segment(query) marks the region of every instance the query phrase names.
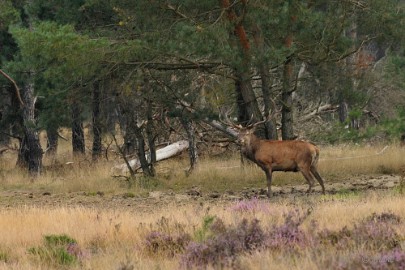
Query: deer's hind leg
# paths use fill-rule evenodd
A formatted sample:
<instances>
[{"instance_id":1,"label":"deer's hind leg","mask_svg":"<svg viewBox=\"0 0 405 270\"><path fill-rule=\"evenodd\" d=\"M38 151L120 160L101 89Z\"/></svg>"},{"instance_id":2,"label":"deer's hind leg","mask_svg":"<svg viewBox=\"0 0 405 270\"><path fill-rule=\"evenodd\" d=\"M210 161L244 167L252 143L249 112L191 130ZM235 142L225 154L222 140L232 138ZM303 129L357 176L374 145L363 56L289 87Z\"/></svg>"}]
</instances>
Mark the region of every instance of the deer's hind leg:
<instances>
[{"instance_id":1,"label":"deer's hind leg","mask_svg":"<svg viewBox=\"0 0 405 270\"><path fill-rule=\"evenodd\" d=\"M315 177L321 186L322 188L322 192L325 196L325 191L324 182L322 178L319 173L318 173L316 168L315 166L311 166L310 171L311 169L311 172Z\"/></svg>"},{"instance_id":2,"label":"deer's hind leg","mask_svg":"<svg viewBox=\"0 0 405 270\"><path fill-rule=\"evenodd\" d=\"M309 187L307 191L307 193L310 193L312 190L313 185L314 187L314 182L313 175L312 175L310 170L307 168L303 168L300 170L302 174L308 183Z\"/></svg>"}]
</instances>

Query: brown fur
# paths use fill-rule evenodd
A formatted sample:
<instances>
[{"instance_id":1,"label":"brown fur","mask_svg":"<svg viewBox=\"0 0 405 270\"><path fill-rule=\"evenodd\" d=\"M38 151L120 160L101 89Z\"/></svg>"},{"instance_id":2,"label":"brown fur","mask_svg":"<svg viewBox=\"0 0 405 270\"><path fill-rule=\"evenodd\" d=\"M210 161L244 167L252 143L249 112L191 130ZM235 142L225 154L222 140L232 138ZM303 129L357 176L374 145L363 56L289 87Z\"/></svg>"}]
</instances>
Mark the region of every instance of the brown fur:
<instances>
[{"instance_id":1,"label":"brown fur","mask_svg":"<svg viewBox=\"0 0 405 270\"><path fill-rule=\"evenodd\" d=\"M291 171L295 172L300 171L309 184L308 192L310 192L314 184L314 179L315 177L321 186L323 194L325 194L325 190L323 180L317 170L317 164L319 157L319 148L315 145L311 143L303 141L287 140L286 141L264 140L260 139L253 134L254 129L241 128L239 132L238 140L241 145L241 150L244 155L263 169L266 174L268 191L266 196L271 197L271 191L272 171Z\"/></svg>"}]
</instances>

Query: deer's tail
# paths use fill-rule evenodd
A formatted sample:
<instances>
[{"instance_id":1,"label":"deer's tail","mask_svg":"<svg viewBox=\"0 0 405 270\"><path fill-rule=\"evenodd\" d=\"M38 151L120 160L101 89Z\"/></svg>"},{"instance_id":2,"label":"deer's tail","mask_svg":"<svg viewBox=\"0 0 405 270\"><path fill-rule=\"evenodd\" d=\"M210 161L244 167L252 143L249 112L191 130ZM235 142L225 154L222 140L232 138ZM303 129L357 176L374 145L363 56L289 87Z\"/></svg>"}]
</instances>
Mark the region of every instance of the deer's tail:
<instances>
[{"instance_id":1,"label":"deer's tail","mask_svg":"<svg viewBox=\"0 0 405 270\"><path fill-rule=\"evenodd\" d=\"M320 152L319 148L315 145L312 146L314 146L314 150L312 154L312 159L311 166L316 167L319 159Z\"/></svg>"}]
</instances>

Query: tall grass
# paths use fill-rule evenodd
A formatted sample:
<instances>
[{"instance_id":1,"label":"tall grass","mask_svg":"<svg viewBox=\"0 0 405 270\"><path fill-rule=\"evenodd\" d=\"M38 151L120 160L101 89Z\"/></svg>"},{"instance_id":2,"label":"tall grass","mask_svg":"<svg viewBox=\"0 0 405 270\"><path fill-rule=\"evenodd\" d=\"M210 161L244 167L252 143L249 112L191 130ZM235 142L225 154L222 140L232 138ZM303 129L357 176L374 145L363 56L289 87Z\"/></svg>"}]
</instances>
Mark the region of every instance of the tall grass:
<instances>
[{"instance_id":1,"label":"tall grass","mask_svg":"<svg viewBox=\"0 0 405 270\"><path fill-rule=\"evenodd\" d=\"M247 208L242 211L234 210L235 202L213 203L206 202L204 206L192 200L181 206L171 203L161 209L157 208L149 212L137 212L135 208L130 211L117 208L111 210L77 207L71 208L59 207L54 209L30 206L8 209L0 208L0 253L4 259L0 264L0 269L58 269L58 266L46 265L32 257L26 250L41 245L45 235L67 235L76 240L84 255L78 265L73 265L68 269L132 269L127 267L132 266L136 269L179 269L179 257L162 254L151 254L145 249L145 240L152 231L171 233L172 235L179 230L194 236L207 216L214 216L223 221L226 226L237 226L244 217L249 220L258 219L263 228L270 228L283 224L283 214L298 208L304 212L311 208L311 214L303 223L301 229L308 234L313 228L312 223L316 222L320 230L329 229L337 232L346 226L350 229L357 223L374 213L393 213L405 221L404 197L389 192L385 193L371 193L353 200L337 200L333 198L314 197L309 200L298 198L293 206L290 199L282 199L275 202L263 201L255 211ZM319 269L320 265L327 265L326 260L336 255L334 247L330 246L318 251L316 255L305 249L280 260L280 252L268 250L255 251L250 254L241 254L240 262L244 269L264 269L270 265L282 269ZM404 241L405 222L401 222L396 229L401 236Z\"/></svg>"},{"instance_id":2,"label":"tall grass","mask_svg":"<svg viewBox=\"0 0 405 270\"><path fill-rule=\"evenodd\" d=\"M178 269L180 260L177 255L169 256L164 252L156 254L145 248L145 241L151 234L159 237L157 244L173 243L171 239L179 232L203 241L210 237L207 220L216 217L224 222L224 226L231 231L221 237L239 236L238 231L233 229L239 226L242 219L259 220L264 229L283 226L283 215L297 209L303 212L310 210L312 214L299 227L306 233L311 233L315 221L320 230L341 231L345 226L349 228L373 213L391 212L405 220L405 197L394 191L372 191L356 194L340 192L334 195L301 197L276 197L271 200L217 201L185 199L179 204L171 194L164 198L150 198L144 201L143 196L154 190L181 192L194 188L207 192L237 192L247 188L265 188L265 175L256 165L249 163L241 166L239 153L222 157L201 157L199 167L189 176L185 176L188 165L187 152L176 158L160 162L156 165L157 177L148 179L144 178L139 174L135 180L112 177L111 168L114 164L123 162L117 159L92 163L88 157L72 158L69 142L61 141L56 163L45 156L43 174L37 178L32 178L24 171L15 167L16 153L8 152L0 157L0 269ZM405 148L393 146L372 146L341 145L321 147L319 170L326 182L347 182L354 177L371 178L377 175L398 174L405 165ZM245 269L268 269L269 265L278 269L324 269L337 263L335 247L330 246L315 252L304 248L286 258L273 250L264 249L238 254L238 267ZM45 237L51 235L66 235L76 240L82 255L77 263L68 266L55 265L35 256L30 250L41 250ZM61 200L44 206L29 200L19 203L10 199L15 192L24 193L57 194L42 200ZM275 172L273 185L301 184L306 182L300 173ZM94 195L99 197L89 207L68 206L68 200L74 200L79 193L84 201ZM111 204L115 195L140 197L128 206L124 199ZM353 253L370 252L357 246L358 250L339 251L339 258L349 258ZM402 248L404 244L405 221L395 228L399 232ZM103 200L110 200L109 206L101 206Z\"/></svg>"},{"instance_id":3,"label":"tall grass","mask_svg":"<svg viewBox=\"0 0 405 270\"><path fill-rule=\"evenodd\" d=\"M143 194L153 190L166 190L183 191L195 187L199 188L204 191L239 191L246 188L265 188L265 176L261 169L254 164L247 161L242 167L239 154L218 158L202 157L198 167L190 176L186 176L188 165L187 152L176 158L160 162L156 164L157 174L155 178L145 179L139 173L136 179L128 182L122 177L112 177L111 166L122 161L117 159L92 163L90 158L85 157L73 159L64 147L56 165L46 158L44 159L45 169L41 177L31 180L24 171L15 167L15 153L8 153L0 158L0 189L22 188L27 189L45 189L55 192L71 192L82 191L95 192L99 191L112 193L117 192L128 192ZM321 155L319 163L319 171L326 183L335 182L346 182L355 177L373 177L377 175L392 174L398 174L405 163L405 148L393 146L365 146L347 145L321 147ZM305 180L300 173L276 172L273 175L273 185L306 184Z\"/></svg>"},{"instance_id":4,"label":"tall grass","mask_svg":"<svg viewBox=\"0 0 405 270\"><path fill-rule=\"evenodd\" d=\"M401 167L405 166L405 148L390 146L365 146L347 145L345 146L330 146L321 148L321 154L319 164L319 171L326 183L331 182L347 182L351 177L384 175L385 174L399 174ZM192 176L186 177L184 171L187 167L187 163L183 161L180 166L178 161L166 161L164 171L167 177L166 186L174 189L187 187L198 186L203 189L220 191L233 190L240 190L244 188L257 187L265 188L265 176L263 172L259 167L252 163L247 161L244 166L241 164L239 154L223 159L202 158L198 168ZM273 185L299 184L307 183L300 173L282 172L275 172L273 175ZM175 171L167 169L176 167Z\"/></svg>"}]
</instances>

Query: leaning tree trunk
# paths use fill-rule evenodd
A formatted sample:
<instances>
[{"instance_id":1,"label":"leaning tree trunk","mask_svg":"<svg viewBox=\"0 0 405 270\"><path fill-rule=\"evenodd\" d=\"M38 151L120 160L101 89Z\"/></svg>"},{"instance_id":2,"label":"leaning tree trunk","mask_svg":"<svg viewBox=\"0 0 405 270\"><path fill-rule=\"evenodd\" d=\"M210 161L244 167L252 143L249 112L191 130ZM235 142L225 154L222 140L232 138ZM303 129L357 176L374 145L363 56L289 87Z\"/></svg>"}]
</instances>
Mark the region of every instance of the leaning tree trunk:
<instances>
[{"instance_id":1,"label":"leaning tree trunk","mask_svg":"<svg viewBox=\"0 0 405 270\"><path fill-rule=\"evenodd\" d=\"M188 171L187 170L187 175L191 174L192 172L196 167L198 163L198 151L196 143L195 131L193 125L192 126L192 121L184 117L183 116L180 120L187 134L189 145L189 151L190 167Z\"/></svg>"},{"instance_id":2,"label":"leaning tree trunk","mask_svg":"<svg viewBox=\"0 0 405 270\"><path fill-rule=\"evenodd\" d=\"M92 104L93 116L92 120L93 124L93 135L92 156L93 160L97 160L101 155L102 151L102 142L101 133L102 127L101 123L100 104L100 96L101 94L100 83L101 82L97 81L93 83L93 102Z\"/></svg>"},{"instance_id":3,"label":"leaning tree trunk","mask_svg":"<svg viewBox=\"0 0 405 270\"><path fill-rule=\"evenodd\" d=\"M72 113L72 142L73 154L76 155L81 154L85 155L85 140L84 136L83 123L81 117L81 112L80 107L78 103L74 101L72 104L72 109L71 107Z\"/></svg>"},{"instance_id":4,"label":"leaning tree trunk","mask_svg":"<svg viewBox=\"0 0 405 270\"><path fill-rule=\"evenodd\" d=\"M22 93L22 97L24 104L22 109L23 123L23 130L24 134L23 138L21 142L18 156L17 165L27 168L31 175L37 176L41 173L43 152L40 143L39 136L38 132L36 128L35 111L35 106L34 87L32 83L28 83L23 89Z\"/></svg>"}]
</instances>

